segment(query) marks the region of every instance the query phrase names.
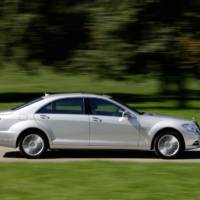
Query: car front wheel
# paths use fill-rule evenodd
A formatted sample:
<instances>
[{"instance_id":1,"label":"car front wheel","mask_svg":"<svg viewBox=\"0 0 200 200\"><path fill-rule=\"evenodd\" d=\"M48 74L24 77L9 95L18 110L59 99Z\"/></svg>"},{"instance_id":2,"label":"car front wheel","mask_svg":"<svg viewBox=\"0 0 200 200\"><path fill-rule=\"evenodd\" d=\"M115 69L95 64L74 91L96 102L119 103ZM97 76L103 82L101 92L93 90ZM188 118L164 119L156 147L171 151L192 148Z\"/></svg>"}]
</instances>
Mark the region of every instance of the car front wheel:
<instances>
[{"instance_id":1,"label":"car front wheel","mask_svg":"<svg viewBox=\"0 0 200 200\"><path fill-rule=\"evenodd\" d=\"M176 157L180 155L180 154L183 150L183 143L179 134L174 131L168 132L167 130L167 132L160 134L155 140L155 151L158 156L162 158L169 159L175 158Z\"/></svg>"},{"instance_id":2,"label":"car front wheel","mask_svg":"<svg viewBox=\"0 0 200 200\"><path fill-rule=\"evenodd\" d=\"M31 133L29 134L25 134L27 135L23 136L20 142L19 147L20 151L22 155L28 158L38 158L42 156L47 150L47 143L43 135L38 133Z\"/></svg>"}]
</instances>

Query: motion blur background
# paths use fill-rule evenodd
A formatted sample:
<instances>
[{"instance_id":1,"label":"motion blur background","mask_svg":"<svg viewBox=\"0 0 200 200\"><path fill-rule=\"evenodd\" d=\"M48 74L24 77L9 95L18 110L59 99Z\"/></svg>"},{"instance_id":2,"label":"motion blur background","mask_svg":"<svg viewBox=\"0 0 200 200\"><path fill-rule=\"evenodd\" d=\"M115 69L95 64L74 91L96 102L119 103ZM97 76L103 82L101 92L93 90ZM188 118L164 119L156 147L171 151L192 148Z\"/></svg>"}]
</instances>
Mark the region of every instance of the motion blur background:
<instances>
[{"instance_id":1,"label":"motion blur background","mask_svg":"<svg viewBox=\"0 0 200 200\"><path fill-rule=\"evenodd\" d=\"M45 91L50 93L65 92L87 92L113 95L131 106L143 111L172 115L190 119L194 116L200 123L200 79L200 0L194 0L0 0L0 109L8 109L43 95ZM188 200L199 199L200 195L199 185L200 181L199 174L200 164L148 163L121 162L123 158L129 159L140 157L141 153L103 153L102 158L113 156L118 158L122 157L120 162L102 161L87 161L73 162L74 155L67 151L61 155L68 162L58 163L43 163L39 162L25 163L0 163L0 200L45 200L76 200L83 199L92 200L113 199L118 200L151 199L156 200L165 199ZM155 160L154 154L144 154L137 162L149 156ZM199 159L200 155L198 151L191 158ZM94 153L95 158L99 155Z\"/></svg>"},{"instance_id":2,"label":"motion blur background","mask_svg":"<svg viewBox=\"0 0 200 200\"><path fill-rule=\"evenodd\" d=\"M200 1L194 0L111 0L0 0L0 109L10 108L42 95L46 92L88 92L113 95L126 103L143 111L157 112L165 114L171 114L191 119L193 117L200 121L199 111L200 107L199 98L200 92L199 88L200 64Z\"/></svg>"}]
</instances>

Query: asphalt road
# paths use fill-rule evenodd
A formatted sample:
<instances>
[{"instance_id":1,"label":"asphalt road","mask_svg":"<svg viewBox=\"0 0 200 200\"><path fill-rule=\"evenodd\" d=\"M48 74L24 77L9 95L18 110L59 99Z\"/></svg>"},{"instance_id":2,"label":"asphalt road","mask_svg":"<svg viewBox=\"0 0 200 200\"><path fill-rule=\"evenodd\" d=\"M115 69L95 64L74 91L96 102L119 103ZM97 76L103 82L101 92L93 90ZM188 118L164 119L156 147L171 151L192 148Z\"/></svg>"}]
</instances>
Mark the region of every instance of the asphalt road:
<instances>
[{"instance_id":1,"label":"asphalt road","mask_svg":"<svg viewBox=\"0 0 200 200\"><path fill-rule=\"evenodd\" d=\"M184 153L179 159L169 160L164 160L160 159L155 156L154 152L146 151L124 150L56 150L47 152L45 156L41 159L27 159L22 157L19 152L18 149L13 149L2 147L0 147L0 162L58 162L73 161L96 160L116 161L125 162L174 162L193 163L195 162L200 163L200 149L198 149L191 151L184 152Z\"/></svg>"}]
</instances>

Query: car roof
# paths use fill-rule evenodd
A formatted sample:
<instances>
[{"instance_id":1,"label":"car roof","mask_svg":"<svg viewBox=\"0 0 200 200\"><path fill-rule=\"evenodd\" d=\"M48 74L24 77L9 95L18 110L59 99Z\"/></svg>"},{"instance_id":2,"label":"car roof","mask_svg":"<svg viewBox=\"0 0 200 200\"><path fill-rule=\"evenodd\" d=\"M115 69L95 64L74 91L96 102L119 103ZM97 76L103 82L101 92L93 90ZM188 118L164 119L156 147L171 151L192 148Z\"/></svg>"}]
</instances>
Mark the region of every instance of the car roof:
<instances>
[{"instance_id":1,"label":"car roof","mask_svg":"<svg viewBox=\"0 0 200 200\"><path fill-rule=\"evenodd\" d=\"M111 99L112 97L108 95L100 95L88 93L60 93L58 94L45 94L43 97L44 99L49 98L61 98L76 97L91 97L96 98L94 97L99 98L107 98Z\"/></svg>"}]
</instances>

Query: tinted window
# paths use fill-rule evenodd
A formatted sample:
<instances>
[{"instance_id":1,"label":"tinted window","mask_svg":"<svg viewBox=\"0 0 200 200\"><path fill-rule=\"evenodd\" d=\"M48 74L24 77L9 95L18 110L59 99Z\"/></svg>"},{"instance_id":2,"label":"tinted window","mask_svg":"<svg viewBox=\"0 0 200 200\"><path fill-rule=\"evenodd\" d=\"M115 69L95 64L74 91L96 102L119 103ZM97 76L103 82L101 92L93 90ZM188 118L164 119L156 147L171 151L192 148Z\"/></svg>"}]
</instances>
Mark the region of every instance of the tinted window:
<instances>
[{"instance_id":1,"label":"tinted window","mask_svg":"<svg viewBox=\"0 0 200 200\"><path fill-rule=\"evenodd\" d=\"M53 109L53 103L51 103L47 105L42 108L37 112L39 113L52 113Z\"/></svg>"},{"instance_id":2,"label":"tinted window","mask_svg":"<svg viewBox=\"0 0 200 200\"><path fill-rule=\"evenodd\" d=\"M65 114L84 114L84 106L83 99L81 98L69 98L65 99L57 100L45 106L38 111L38 113L48 113Z\"/></svg>"},{"instance_id":3,"label":"tinted window","mask_svg":"<svg viewBox=\"0 0 200 200\"><path fill-rule=\"evenodd\" d=\"M97 115L114 116L122 116L122 111L123 113L124 109L108 101L102 99L92 98L90 99L89 99L91 111L93 115Z\"/></svg>"},{"instance_id":4,"label":"tinted window","mask_svg":"<svg viewBox=\"0 0 200 200\"><path fill-rule=\"evenodd\" d=\"M129 106L123 102L117 99L115 99L111 98L116 101L122 105L126 107L134 112L138 114L142 114L145 112L141 112L134 108Z\"/></svg>"}]
</instances>

